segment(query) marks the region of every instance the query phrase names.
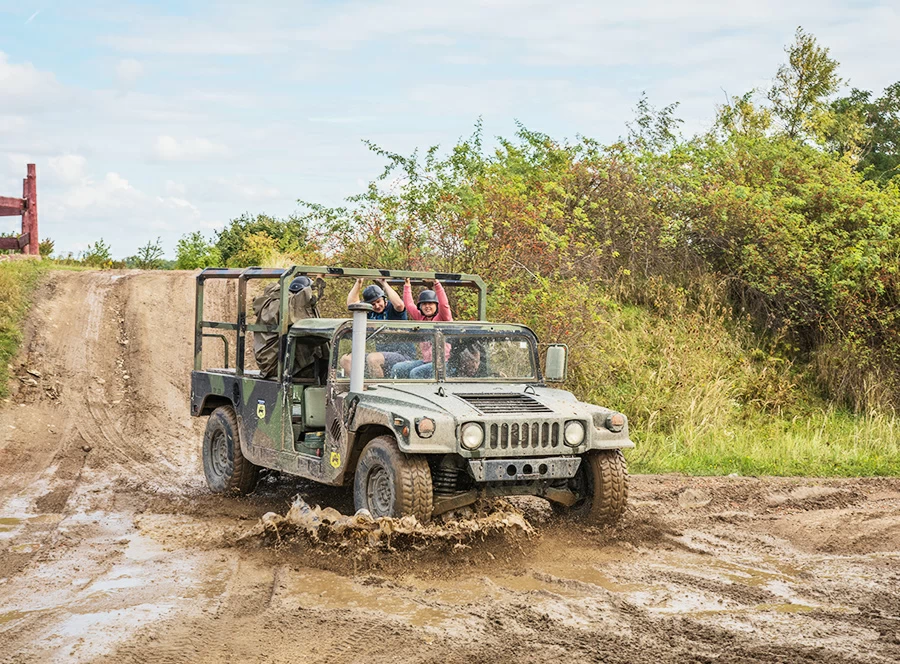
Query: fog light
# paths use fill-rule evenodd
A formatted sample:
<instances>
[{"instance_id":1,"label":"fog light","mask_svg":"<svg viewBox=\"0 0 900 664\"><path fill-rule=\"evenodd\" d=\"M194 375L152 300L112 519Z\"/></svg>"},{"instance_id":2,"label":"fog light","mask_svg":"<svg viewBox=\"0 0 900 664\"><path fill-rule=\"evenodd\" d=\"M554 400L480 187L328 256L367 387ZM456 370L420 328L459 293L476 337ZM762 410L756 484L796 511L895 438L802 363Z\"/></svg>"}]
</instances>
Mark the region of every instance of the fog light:
<instances>
[{"instance_id":1,"label":"fog light","mask_svg":"<svg viewBox=\"0 0 900 664\"><path fill-rule=\"evenodd\" d=\"M433 434L435 430L435 423L433 419L427 417L416 420L416 431L421 438L430 438Z\"/></svg>"},{"instance_id":2,"label":"fog light","mask_svg":"<svg viewBox=\"0 0 900 664\"><path fill-rule=\"evenodd\" d=\"M461 432L461 445L468 450L474 450L481 446L484 440L484 431L482 425L471 422L463 425Z\"/></svg>"},{"instance_id":3,"label":"fog light","mask_svg":"<svg viewBox=\"0 0 900 664\"><path fill-rule=\"evenodd\" d=\"M626 420L625 416L620 413L611 413L606 419L605 424L606 428L613 432L621 432L625 426Z\"/></svg>"},{"instance_id":4,"label":"fog light","mask_svg":"<svg viewBox=\"0 0 900 664\"><path fill-rule=\"evenodd\" d=\"M566 423L564 433L565 443L569 446L576 447L582 443L585 437L585 429L583 424L579 421L571 421Z\"/></svg>"}]
</instances>

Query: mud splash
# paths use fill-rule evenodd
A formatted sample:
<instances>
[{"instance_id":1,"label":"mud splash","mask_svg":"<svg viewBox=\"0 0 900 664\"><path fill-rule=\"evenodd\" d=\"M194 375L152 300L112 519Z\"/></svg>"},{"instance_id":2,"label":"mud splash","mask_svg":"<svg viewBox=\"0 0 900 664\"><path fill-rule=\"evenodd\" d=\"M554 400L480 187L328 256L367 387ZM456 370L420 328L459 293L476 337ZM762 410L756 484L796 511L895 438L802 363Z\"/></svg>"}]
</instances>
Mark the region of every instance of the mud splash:
<instances>
[{"instance_id":1,"label":"mud splash","mask_svg":"<svg viewBox=\"0 0 900 664\"><path fill-rule=\"evenodd\" d=\"M285 515L269 512L263 515L256 525L238 538L239 542L259 538L269 542L281 543L300 537L312 543L361 550L372 549L386 552L413 549L437 544L449 545L454 549L469 548L474 542L510 535L515 537L536 535L536 531L523 514L507 503L495 502L468 512L461 512L447 517L438 522L423 524L414 515L397 519L384 517L373 518L367 510L360 510L352 515L345 515L330 507L311 506L297 495Z\"/></svg>"}]
</instances>

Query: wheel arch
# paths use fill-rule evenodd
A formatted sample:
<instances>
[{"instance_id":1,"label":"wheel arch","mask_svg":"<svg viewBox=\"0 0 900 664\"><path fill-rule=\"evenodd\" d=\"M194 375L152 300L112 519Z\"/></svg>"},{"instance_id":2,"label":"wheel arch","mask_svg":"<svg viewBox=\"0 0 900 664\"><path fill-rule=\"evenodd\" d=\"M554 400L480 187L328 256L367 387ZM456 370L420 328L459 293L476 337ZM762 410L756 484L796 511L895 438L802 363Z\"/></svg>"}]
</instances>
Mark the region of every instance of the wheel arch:
<instances>
[{"instance_id":1,"label":"wheel arch","mask_svg":"<svg viewBox=\"0 0 900 664\"><path fill-rule=\"evenodd\" d=\"M234 408L234 404L230 398L221 395L209 394L203 400L199 408L198 416L207 416L212 414L214 410L222 406L229 406Z\"/></svg>"},{"instance_id":2,"label":"wheel arch","mask_svg":"<svg viewBox=\"0 0 900 664\"><path fill-rule=\"evenodd\" d=\"M364 424L355 432L349 452L349 458L344 473L344 484L352 484L358 461L362 451L371 440L380 436L389 436L396 441L396 433L388 427L381 424L373 424Z\"/></svg>"}]
</instances>

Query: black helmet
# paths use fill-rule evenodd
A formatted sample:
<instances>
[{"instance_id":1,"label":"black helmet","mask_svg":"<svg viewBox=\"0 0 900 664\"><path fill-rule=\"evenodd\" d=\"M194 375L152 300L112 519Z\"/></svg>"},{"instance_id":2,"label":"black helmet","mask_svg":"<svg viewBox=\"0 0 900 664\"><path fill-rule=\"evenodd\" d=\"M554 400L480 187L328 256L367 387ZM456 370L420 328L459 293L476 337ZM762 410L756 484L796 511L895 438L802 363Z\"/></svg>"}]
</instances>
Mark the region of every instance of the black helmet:
<instances>
[{"instance_id":1,"label":"black helmet","mask_svg":"<svg viewBox=\"0 0 900 664\"><path fill-rule=\"evenodd\" d=\"M438 304L438 301L435 290L424 290L419 294L417 304L418 308L421 310L421 305L425 303L433 303Z\"/></svg>"},{"instance_id":2,"label":"black helmet","mask_svg":"<svg viewBox=\"0 0 900 664\"><path fill-rule=\"evenodd\" d=\"M312 285L311 280L306 276L299 276L292 280L289 286L289 292L296 293Z\"/></svg>"},{"instance_id":3,"label":"black helmet","mask_svg":"<svg viewBox=\"0 0 900 664\"><path fill-rule=\"evenodd\" d=\"M365 302L370 304L381 298L385 298L385 292L379 285L370 285L363 290L362 297Z\"/></svg>"}]
</instances>

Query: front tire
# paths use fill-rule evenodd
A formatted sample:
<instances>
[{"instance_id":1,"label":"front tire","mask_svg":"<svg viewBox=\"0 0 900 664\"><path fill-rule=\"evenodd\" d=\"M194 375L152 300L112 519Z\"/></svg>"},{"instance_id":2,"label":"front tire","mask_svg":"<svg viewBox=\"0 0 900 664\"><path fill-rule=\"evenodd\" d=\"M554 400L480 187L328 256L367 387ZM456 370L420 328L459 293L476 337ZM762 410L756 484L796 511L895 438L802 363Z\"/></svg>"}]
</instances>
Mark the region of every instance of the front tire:
<instances>
[{"instance_id":1,"label":"front tire","mask_svg":"<svg viewBox=\"0 0 900 664\"><path fill-rule=\"evenodd\" d=\"M598 450L584 454L577 474L570 482L570 487L578 497L578 501L566 512L584 520L600 525L612 525L620 520L626 507L628 494L628 477L626 460L620 450ZM554 508L561 507L554 504Z\"/></svg>"},{"instance_id":2,"label":"front tire","mask_svg":"<svg viewBox=\"0 0 900 664\"><path fill-rule=\"evenodd\" d=\"M374 518L414 516L423 523L431 519L433 495L431 472L425 456L411 456L400 451L395 440L390 436L381 436L369 441L361 455L354 475L354 501L356 510L367 509Z\"/></svg>"},{"instance_id":3,"label":"front tire","mask_svg":"<svg viewBox=\"0 0 900 664\"><path fill-rule=\"evenodd\" d=\"M208 420L203 442L202 453L204 471L209 489L216 493L228 493L242 495L252 493L256 486L259 475L259 467L244 458L241 450L239 430L235 413L231 406L221 406L213 411Z\"/></svg>"}]
</instances>

